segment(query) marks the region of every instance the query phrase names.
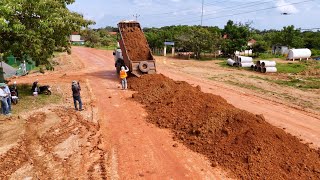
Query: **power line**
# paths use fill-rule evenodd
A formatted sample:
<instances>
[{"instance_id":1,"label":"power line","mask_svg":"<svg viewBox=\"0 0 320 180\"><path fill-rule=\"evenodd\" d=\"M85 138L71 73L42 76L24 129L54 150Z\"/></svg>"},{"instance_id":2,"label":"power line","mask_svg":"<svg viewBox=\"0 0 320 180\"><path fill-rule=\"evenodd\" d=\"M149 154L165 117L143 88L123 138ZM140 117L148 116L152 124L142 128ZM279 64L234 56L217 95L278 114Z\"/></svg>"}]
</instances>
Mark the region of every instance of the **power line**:
<instances>
[{"instance_id":1,"label":"power line","mask_svg":"<svg viewBox=\"0 0 320 180\"><path fill-rule=\"evenodd\" d=\"M233 16L238 15L251 13L261 11L272 9L279 8L277 7L282 7L286 6L299 4L307 2L313 1L315 0L304 0L306 1L302 1L294 3L287 4L279 6L273 6L268 8L258 9L256 10L243 12L232 14L220 16L209 18L203 19L205 20L209 20L216 19L220 18ZM185 21L183 22L179 22L180 24L183 23L198 22L200 21Z\"/></svg>"},{"instance_id":2,"label":"power line","mask_svg":"<svg viewBox=\"0 0 320 180\"><path fill-rule=\"evenodd\" d=\"M180 9L173 11L161 13L151 14L147 14L144 16L158 16L162 15L173 14L177 12L177 11L182 12L180 11L192 10L195 8L183 8L185 9ZM220 1L214 1L214 3L206 4L202 4L205 6L213 6L217 4L218 3L223 2L227 2L224 0Z\"/></svg>"},{"instance_id":3,"label":"power line","mask_svg":"<svg viewBox=\"0 0 320 180\"><path fill-rule=\"evenodd\" d=\"M247 3L249 4L244 4L236 6L231 6L219 9L218 9L219 11L218 11L211 13L202 15L205 16L209 16L223 12L225 11L220 11L221 10L225 10L226 11L241 9L244 7L254 7L259 5L268 3L273 2L275 1L270 1L262 2L261 4L261 1L255 1L255 2ZM176 22L182 20L183 20L185 19L180 19L180 20L168 21L165 23L172 22ZM188 18L188 22L191 19L198 19L195 17L193 18ZM260 3L256 3L258 2Z\"/></svg>"}]
</instances>

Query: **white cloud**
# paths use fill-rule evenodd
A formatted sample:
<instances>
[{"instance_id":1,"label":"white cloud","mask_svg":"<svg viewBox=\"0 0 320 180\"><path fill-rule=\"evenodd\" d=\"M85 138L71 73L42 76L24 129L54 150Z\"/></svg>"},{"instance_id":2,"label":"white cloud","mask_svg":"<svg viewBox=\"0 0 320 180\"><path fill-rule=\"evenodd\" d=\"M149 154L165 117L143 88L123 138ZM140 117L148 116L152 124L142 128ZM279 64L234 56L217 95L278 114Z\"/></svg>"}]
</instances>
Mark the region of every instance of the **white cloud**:
<instances>
[{"instance_id":1,"label":"white cloud","mask_svg":"<svg viewBox=\"0 0 320 180\"><path fill-rule=\"evenodd\" d=\"M288 13L293 14L298 12L298 9L293 5L289 3L285 2L285 0L277 0L276 5L278 10L282 13Z\"/></svg>"}]
</instances>

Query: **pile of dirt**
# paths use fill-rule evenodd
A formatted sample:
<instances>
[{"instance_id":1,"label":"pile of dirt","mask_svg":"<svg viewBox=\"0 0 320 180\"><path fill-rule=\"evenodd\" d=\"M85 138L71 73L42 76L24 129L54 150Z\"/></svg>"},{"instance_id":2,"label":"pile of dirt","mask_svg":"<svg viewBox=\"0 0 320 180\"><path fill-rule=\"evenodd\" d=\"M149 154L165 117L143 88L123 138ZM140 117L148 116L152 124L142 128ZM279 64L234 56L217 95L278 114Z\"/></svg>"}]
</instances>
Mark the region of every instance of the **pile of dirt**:
<instances>
[{"instance_id":1,"label":"pile of dirt","mask_svg":"<svg viewBox=\"0 0 320 180\"><path fill-rule=\"evenodd\" d=\"M122 37L124 41L126 49L128 53L128 55L131 61L141 61L152 60L152 59L149 48L148 43L144 34L140 29L139 27L127 27L121 29L123 37L122 35Z\"/></svg>"},{"instance_id":2,"label":"pile of dirt","mask_svg":"<svg viewBox=\"0 0 320 180\"><path fill-rule=\"evenodd\" d=\"M193 87L186 82L174 81L162 75L146 75L139 78L133 78L129 79L129 83L132 89L139 92L132 95L135 100L140 102L145 105L148 112L148 121L162 128L168 128L172 130L174 134L174 139L181 142L191 149L206 156L211 161L213 166L221 166L232 173L229 175L244 179L320 179L320 150L311 149L308 145L301 143L298 138L286 133L284 130L274 127L265 121L263 115L256 115L234 107L221 97L211 94L201 92L200 87Z\"/></svg>"}]
</instances>

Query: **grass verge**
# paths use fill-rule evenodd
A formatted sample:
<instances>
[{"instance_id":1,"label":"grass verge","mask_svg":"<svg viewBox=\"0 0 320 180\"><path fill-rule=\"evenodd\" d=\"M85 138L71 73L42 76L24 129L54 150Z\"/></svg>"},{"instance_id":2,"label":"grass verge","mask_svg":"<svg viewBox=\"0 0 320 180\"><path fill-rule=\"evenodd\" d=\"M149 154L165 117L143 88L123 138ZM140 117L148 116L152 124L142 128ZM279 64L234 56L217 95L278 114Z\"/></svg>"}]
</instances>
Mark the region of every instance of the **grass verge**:
<instances>
[{"instance_id":1,"label":"grass verge","mask_svg":"<svg viewBox=\"0 0 320 180\"><path fill-rule=\"evenodd\" d=\"M12 113L15 114L20 114L20 113L29 111L41 108L49 104L57 104L61 102L62 102L62 95L58 94L46 95L41 94L37 96L36 97L31 94L31 85L27 84L20 84L19 86L18 84L19 97L19 101L17 105L12 105Z\"/></svg>"}]
</instances>

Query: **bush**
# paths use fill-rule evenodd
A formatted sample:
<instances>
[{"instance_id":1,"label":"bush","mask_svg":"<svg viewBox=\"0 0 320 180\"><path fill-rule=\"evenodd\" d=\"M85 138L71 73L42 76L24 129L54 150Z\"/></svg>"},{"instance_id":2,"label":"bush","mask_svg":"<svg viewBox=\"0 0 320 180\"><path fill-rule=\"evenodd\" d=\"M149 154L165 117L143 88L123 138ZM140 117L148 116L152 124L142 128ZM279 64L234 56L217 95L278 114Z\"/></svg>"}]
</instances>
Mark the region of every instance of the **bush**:
<instances>
[{"instance_id":1,"label":"bush","mask_svg":"<svg viewBox=\"0 0 320 180\"><path fill-rule=\"evenodd\" d=\"M313 56L320 56L320 49L311 49L312 55Z\"/></svg>"}]
</instances>

